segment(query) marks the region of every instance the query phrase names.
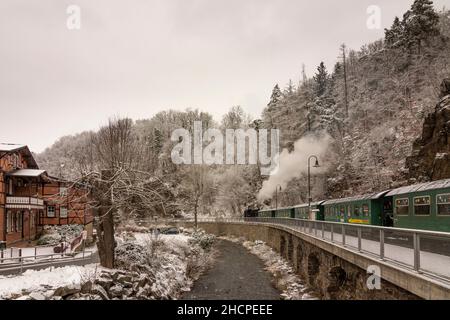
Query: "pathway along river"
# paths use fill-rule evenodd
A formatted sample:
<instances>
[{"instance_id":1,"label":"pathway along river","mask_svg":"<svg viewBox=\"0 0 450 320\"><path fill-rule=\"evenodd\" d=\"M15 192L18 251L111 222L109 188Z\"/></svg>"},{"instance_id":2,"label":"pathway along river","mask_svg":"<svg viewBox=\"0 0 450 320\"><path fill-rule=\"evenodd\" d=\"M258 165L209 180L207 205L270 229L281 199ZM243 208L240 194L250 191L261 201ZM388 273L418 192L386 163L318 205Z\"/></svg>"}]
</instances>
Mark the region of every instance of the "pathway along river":
<instances>
[{"instance_id":1,"label":"pathway along river","mask_svg":"<svg viewBox=\"0 0 450 320\"><path fill-rule=\"evenodd\" d=\"M224 240L218 240L216 247L219 252L219 255L210 270L196 281L191 291L183 295L182 299L193 300L280 300L280 292L273 287L271 275L264 268L264 263L256 256L252 254L241 245L236 243Z\"/></svg>"}]
</instances>

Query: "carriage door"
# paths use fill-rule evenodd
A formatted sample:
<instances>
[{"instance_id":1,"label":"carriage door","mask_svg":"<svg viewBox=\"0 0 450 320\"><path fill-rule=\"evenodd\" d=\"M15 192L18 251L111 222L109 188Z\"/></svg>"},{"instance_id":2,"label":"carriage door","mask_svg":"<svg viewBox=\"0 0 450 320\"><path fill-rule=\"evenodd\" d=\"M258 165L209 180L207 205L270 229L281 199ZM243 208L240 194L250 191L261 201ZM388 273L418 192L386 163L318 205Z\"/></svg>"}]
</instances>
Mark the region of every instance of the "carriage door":
<instances>
[{"instance_id":1,"label":"carriage door","mask_svg":"<svg viewBox=\"0 0 450 320\"><path fill-rule=\"evenodd\" d=\"M381 222L383 226L389 227L393 227L394 223L393 214L393 197L386 197L382 200L383 202L383 209L381 215Z\"/></svg>"}]
</instances>

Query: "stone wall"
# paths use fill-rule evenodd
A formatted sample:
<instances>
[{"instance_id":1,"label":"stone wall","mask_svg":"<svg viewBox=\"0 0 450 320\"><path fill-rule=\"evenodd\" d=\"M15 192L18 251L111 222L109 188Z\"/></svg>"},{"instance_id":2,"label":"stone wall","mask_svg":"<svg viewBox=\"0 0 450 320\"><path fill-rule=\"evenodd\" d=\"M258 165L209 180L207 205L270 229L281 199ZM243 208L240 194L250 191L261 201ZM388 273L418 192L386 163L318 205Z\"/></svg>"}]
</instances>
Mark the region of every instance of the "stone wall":
<instances>
[{"instance_id":1,"label":"stone wall","mask_svg":"<svg viewBox=\"0 0 450 320\"><path fill-rule=\"evenodd\" d=\"M292 231L285 230L278 228L255 224L211 223L201 223L200 227L209 233L217 235L242 237L251 241L260 240L266 242L269 246L291 262L298 274L324 299L419 299L415 295L389 282L382 280L381 285L381 290L369 290L366 283L369 276L365 270L301 238Z\"/></svg>"}]
</instances>

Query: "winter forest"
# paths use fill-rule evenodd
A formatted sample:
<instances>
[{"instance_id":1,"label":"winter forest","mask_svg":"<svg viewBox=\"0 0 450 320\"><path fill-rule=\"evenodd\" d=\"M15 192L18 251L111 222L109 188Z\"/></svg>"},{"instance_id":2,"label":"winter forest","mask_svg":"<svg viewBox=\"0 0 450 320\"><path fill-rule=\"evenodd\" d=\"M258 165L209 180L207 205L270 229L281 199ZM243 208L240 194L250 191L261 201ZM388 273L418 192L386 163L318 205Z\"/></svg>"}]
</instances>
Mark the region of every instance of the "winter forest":
<instances>
[{"instance_id":1,"label":"winter forest","mask_svg":"<svg viewBox=\"0 0 450 320\"><path fill-rule=\"evenodd\" d=\"M17 34L0 51L0 65L5 74L0 80L0 104L5 118L0 145L0 300L179 300L162 308L168 315L206 317L218 313L219 305L192 306L187 300L253 300L252 304L240 304L227 315L276 315L264 300L391 300L450 299L450 10L428 0L410 0L411 4L381 0L367 8L325 0L317 4L286 0L295 9L288 13L279 1L139 1L131 5L120 0L108 0L108 5L82 0L73 5L48 3L30 6L37 27L25 27L29 17L17 0L4 0L9 11L0 20ZM372 8L390 18L374 28L346 19L366 16ZM304 31L309 22L335 15L345 6L333 34L328 26ZM295 28L305 33L295 38L286 32ZM269 40L279 41L279 46L269 53L274 46ZM192 109L192 102L204 107ZM173 105L165 110L161 103Z\"/></svg>"},{"instance_id":2,"label":"winter forest","mask_svg":"<svg viewBox=\"0 0 450 320\"><path fill-rule=\"evenodd\" d=\"M268 188L265 197L258 199L258 193L267 177L261 177L258 166L244 165L210 166L202 165L177 166L171 162L170 153L174 143L170 141L171 132L179 127L191 130L194 121L201 120L204 128L234 129L241 128L278 128L281 134L281 150L293 153L295 143L300 141L299 146L305 148L319 145L325 166L314 176L313 199L323 199L375 192L416 180L425 181L430 177L410 175L404 161L411 155L413 142L419 137L425 116L434 109L439 93L439 84L450 72L450 10L436 10L430 1L416 1L404 15L395 19L391 28L385 30L385 38L358 48L349 48L344 44L336 50L336 62L331 71L321 62L315 74L307 75L304 70L299 70L301 81L297 83L287 79L285 84L275 84L266 108L258 119L252 119L245 111L245 106L232 106L218 124L207 111L187 109L183 111L166 110L146 119L134 121L120 117L112 118L98 132L83 132L76 135L63 137L36 157L40 165L54 175L68 179L77 179L99 169L120 167L146 173L153 186L159 193L160 200L132 209L120 208L128 215L137 216L144 215L166 216L195 213L208 216L241 215L245 208L252 205L273 206L273 189ZM279 205L292 205L308 201L304 173L279 178L285 187L279 194ZM302 144L304 138L310 139L308 143Z\"/></svg>"}]
</instances>

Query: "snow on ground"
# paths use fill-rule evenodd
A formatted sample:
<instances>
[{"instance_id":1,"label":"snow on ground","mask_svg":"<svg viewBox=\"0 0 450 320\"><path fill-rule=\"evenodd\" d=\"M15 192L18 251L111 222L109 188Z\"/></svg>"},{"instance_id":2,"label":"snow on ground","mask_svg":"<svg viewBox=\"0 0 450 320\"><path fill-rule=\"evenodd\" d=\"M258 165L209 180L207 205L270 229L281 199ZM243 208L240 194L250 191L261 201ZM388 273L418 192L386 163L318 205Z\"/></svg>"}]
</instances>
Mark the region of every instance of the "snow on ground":
<instances>
[{"instance_id":1,"label":"snow on ground","mask_svg":"<svg viewBox=\"0 0 450 320\"><path fill-rule=\"evenodd\" d=\"M140 299L177 299L182 292L190 290L193 282L211 261L212 254L210 250L211 243L211 236L203 233L166 235L161 234L157 235L139 232L123 232L116 237L118 244L116 251L117 269L130 274L134 273L144 277L151 287L144 286L145 294L138 293ZM88 281L94 281L101 276L101 271L110 272L115 271L102 268L96 263L84 266L77 266L53 267L42 270L27 270L22 275L0 276L0 299L14 299L22 296L29 297L31 292L50 297L56 288L68 286L80 286ZM131 298L137 298L137 293L133 292ZM115 286L122 286L118 282Z\"/></svg>"},{"instance_id":2,"label":"snow on ground","mask_svg":"<svg viewBox=\"0 0 450 320\"><path fill-rule=\"evenodd\" d=\"M282 291L281 297L287 300L314 300L318 299L314 294L304 283L301 279L295 272L291 265L276 252L262 241L246 241L242 238L226 237L220 237L226 240L240 243L252 253L259 257L266 265L266 270L272 274L275 280L275 286Z\"/></svg>"},{"instance_id":3,"label":"snow on ground","mask_svg":"<svg viewBox=\"0 0 450 320\"><path fill-rule=\"evenodd\" d=\"M15 294L19 294L23 291L33 292L42 290L44 286L55 287L80 284L82 280L88 277L92 274L96 272L96 268L100 269L97 264L91 264L83 267L75 266L68 266L55 268L53 267L41 270L28 270L18 276L0 276L0 298L8 298L8 296Z\"/></svg>"}]
</instances>

